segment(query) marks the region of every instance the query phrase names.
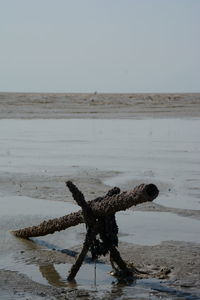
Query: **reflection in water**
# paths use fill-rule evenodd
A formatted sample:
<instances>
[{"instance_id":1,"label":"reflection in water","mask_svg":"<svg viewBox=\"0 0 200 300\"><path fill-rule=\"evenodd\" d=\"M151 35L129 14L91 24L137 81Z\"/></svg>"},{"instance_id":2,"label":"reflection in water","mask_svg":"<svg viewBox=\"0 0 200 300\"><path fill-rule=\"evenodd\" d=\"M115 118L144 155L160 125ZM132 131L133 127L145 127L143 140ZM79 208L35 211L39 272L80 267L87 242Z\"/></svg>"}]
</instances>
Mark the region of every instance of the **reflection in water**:
<instances>
[{"instance_id":1,"label":"reflection in water","mask_svg":"<svg viewBox=\"0 0 200 300\"><path fill-rule=\"evenodd\" d=\"M53 264L49 264L51 265L39 266L39 269L43 277L47 280L49 284L58 287L66 287L68 286L67 282L64 282L59 274L56 270Z\"/></svg>"},{"instance_id":2,"label":"reflection in water","mask_svg":"<svg viewBox=\"0 0 200 300\"><path fill-rule=\"evenodd\" d=\"M97 286L96 282L94 277L94 279L94 284L89 287L84 285L83 288L88 290L88 289L94 293L95 291L95 295L103 299L106 296L107 299L113 299L113 295L118 296L116 297L121 297L123 296L123 292L125 285L116 281L111 282L105 286L103 283L102 286L100 281ZM74 279L72 282L64 281L62 277L60 275L55 268L53 264L49 265L43 266L39 266L39 269L42 275L47 281L49 284L58 287L70 288L71 289L77 290L78 286L77 282ZM86 272L85 276L86 278L88 274Z\"/></svg>"},{"instance_id":3,"label":"reflection in water","mask_svg":"<svg viewBox=\"0 0 200 300\"><path fill-rule=\"evenodd\" d=\"M53 265L55 264L43 265L39 265L39 270L44 279L51 285L57 287L62 287L66 288L75 289L82 287L83 288L94 292L95 291L99 293L102 289L105 292L109 292L112 287L112 283L117 283L115 282L111 282L113 281L111 276L110 275L110 280L105 280L107 276L108 266L105 264L103 268L102 268L102 264L100 264L103 272L104 270L104 276L101 278L96 279L93 267L94 269L94 264L84 264L81 269L77 277L78 282L75 280L68 282L67 279L67 271L69 271L71 267L71 264L67 264ZM58 272L56 268L60 269ZM99 267L97 271L100 271Z\"/></svg>"},{"instance_id":4,"label":"reflection in water","mask_svg":"<svg viewBox=\"0 0 200 300\"><path fill-rule=\"evenodd\" d=\"M120 297L118 296L123 296L124 288L128 286L132 286L136 284L136 280L129 280L129 282L122 280L115 279L107 283L106 287L105 284L101 284L101 281L98 282L98 286L97 284L95 276L94 277L94 284L90 286L90 291L92 286L93 293L95 291L98 295L98 296L103 293L105 295L106 293L108 300L110 296L114 294L114 295ZM66 280L63 280L63 279L53 264L49 264L51 265L41 265L39 266L39 270L44 278L46 279L49 284L57 287L61 287L77 289L78 285L76 281L74 279L72 282L68 282L66 276ZM86 271L85 276L86 278L88 274ZM88 287L84 285L84 288L88 289ZM112 278L111 275L110 278Z\"/></svg>"},{"instance_id":5,"label":"reflection in water","mask_svg":"<svg viewBox=\"0 0 200 300\"><path fill-rule=\"evenodd\" d=\"M166 282L160 283L158 279L134 280L129 280L129 281L117 279L114 281L110 283L112 284L105 286L98 286L94 284L95 292L105 298L109 299L113 299L125 296L128 297L132 296L131 299L153 299L160 299L161 295L166 297L164 299L176 299L197 300L200 298L194 294L187 292L182 291L166 286ZM49 284L58 287L63 287L76 289L78 286L75 280L73 282L69 282L63 280L60 275L55 268L53 264L43 266L39 266L39 269L43 277L47 280ZM140 298L143 294L144 298Z\"/></svg>"},{"instance_id":6,"label":"reflection in water","mask_svg":"<svg viewBox=\"0 0 200 300\"><path fill-rule=\"evenodd\" d=\"M123 299L127 298L136 299L159 299L162 297L167 300L183 299L190 300L196 300L200 298L188 291L178 290L170 287L170 282L165 281L161 282L157 279L146 279L126 282L118 280L109 274L110 266L104 263L97 263L97 273L96 284L94 281L94 264L88 263L83 264L77 276L77 282L67 282L67 273L71 267L71 263L57 264L50 264L42 265L38 262L27 264L27 259L24 264L24 257L19 257L7 255L8 256L4 256L3 269L14 271L16 271L29 277L33 281L38 282L41 284L54 286L59 288L62 287L67 291L72 290L76 293L80 291L84 291L100 299ZM26 260L28 255L34 251L41 250L41 244L37 244L34 240L29 240L17 239L24 245L23 249L25 249L19 253L26 253ZM70 255L70 250L65 251Z\"/></svg>"}]
</instances>

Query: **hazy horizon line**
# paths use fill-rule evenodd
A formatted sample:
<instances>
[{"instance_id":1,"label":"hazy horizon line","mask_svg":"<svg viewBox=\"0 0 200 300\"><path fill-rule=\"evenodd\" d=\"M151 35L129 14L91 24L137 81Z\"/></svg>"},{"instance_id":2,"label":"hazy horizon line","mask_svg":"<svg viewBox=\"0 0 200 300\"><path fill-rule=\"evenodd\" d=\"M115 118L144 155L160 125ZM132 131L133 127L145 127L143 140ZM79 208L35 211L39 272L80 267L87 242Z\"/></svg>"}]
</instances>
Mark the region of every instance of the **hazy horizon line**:
<instances>
[{"instance_id":1,"label":"hazy horizon line","mask_svg":"<svg viewBox=\"0 0 200 300\"><path fill-rule=\"evenodd\" d=\"M90 94L94 95L103 94L200 94L200 91L198 92L189 91L185 92L178 91L168 92L141 92L143 91L137 92L116 92L111 92L93 91L95 92L90 91L86 92L77 91L70 92L72 91L61 91L57 92L57 91L52 92L46 91L25 91L0 91L0 94L6 93L9 94Z\"/></svg>"}]
</instances>

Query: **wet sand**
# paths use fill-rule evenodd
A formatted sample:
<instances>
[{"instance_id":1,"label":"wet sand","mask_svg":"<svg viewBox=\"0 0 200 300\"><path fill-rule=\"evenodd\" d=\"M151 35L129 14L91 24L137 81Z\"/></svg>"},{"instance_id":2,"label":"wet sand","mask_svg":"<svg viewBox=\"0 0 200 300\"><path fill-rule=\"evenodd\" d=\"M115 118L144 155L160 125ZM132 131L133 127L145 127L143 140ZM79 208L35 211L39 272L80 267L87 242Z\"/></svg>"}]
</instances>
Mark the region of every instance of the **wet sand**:
<instances>
[{"instance_id":1,"label":"wet sand","mask_svg":"<svg viewBox=\"0 0 200 300\"><path fill-rule=\"evenodd\" d=\"M1 140L0 159L1 168L0 175L0 202L1 207L0 218L1 233L0 248L0 298L5 299L86 299L161 299L200 299L200 240L199 236L200 220L199 156L200 146L199 128L200 94L130 95L70 94L16 94L0 93L0 136ZM27 241L15 238L8 232L12 229L38 224L41 220L64 215L69 211L77 209L64 183L69 179L73 180L80 188L89 200L106 193L110 186L118 185L124 191L138 184L153 182L158 186L161 195L152 203L142 205L117 215L119 227L120 252L126 261L140 269L148 270L155 274L162 269L171 270L168 274L135 281L130 285L117 285L116 281L107 273L112 270L107 258L101 258L101 263L97 264L97 281L94 283L94 265L86 261L73 287L66 282L66 275L76 255L80 250L85 231L84 224L56 234Z\"/></svg>"}]
</instances>

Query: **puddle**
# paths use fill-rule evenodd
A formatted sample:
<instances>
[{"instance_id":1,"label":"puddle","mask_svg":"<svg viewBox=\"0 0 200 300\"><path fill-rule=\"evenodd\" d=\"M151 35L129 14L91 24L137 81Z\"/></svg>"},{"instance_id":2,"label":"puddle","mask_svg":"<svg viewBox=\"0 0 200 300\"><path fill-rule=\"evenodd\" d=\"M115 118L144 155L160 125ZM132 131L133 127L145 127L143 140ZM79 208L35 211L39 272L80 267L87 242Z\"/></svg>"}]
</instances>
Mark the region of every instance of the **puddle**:
<instances>
[{"instance_id":1,"label":"puddle","mask_svg":"<svg viewBox=\"0 0 200 300\"><path fill-rule=\"evenodd\" d=\"M172 208L190 209L193 210L200 210L200 193L199 195L195 195L195 193L190 194L189 189L185 195L183 192L184 191L176 192L178 191L174 192L169 191L169 193L164 195L165 194L160 194L159 197L159 199L157 199L153 202Z\"/></svg>"},{"instance_id":2,"label":"puddle","mask_svg":"<svg viewBox=\"0 0 200 300\"><path fill-rule=\"evenodd\" d=\"M32 245L25 240L21 244L9 231L11 230L24 227L36 225L46 220L62 216L69 213L74 212L80 209L77 205L65 202L44 200L21 196L10 196L6 197L0 197L0 229L1 227L0 253L8 253L6 252L19 249L24 250L22 246L26 249L31 249ZM37 243L45 248L54 249L61 249L70 248L74 246L78 245L84 240L85 224L81 224L75 227L72 227L64 231L58 232L53 235L46 236L37 238Z\"/></svg>"},{"instance_id":3,"label":"puddle","mask_svg":"<svg viewBox=\"0 0 200 300\"><path fill-rule=\"evenodd\" d=\"M57 287L72 287L75 285L76 287L83 288L91 290L97 288L99 285L102 289L110 287L114 279L109 273L111 271L111 267L108 265L100 263L96 264L96 275L95 272L95 267L94 263L84 263L81 267L76 277L76 283L70 283L67 281L67 277L68 273L71 268L72 264L67 263L63 264L45 264L47 265L26 264L21 261L17 260L11 255L9 255L0 260L0 269L12 271L16 271L18 273L23 274L29 277L32 281L37 282L41 284L47 285L51 285Z\"/></svg>"},{"instance_id":4,"label":"puddle","mask_svg":"<svg viewBox=\"0 0 200 300\"><path fill-rule=\"evenodd\" d=\"M91 295L97 297L97 299L150 299L154 300L163 298L167 300L176 300L180 299L191 300L197 300L199 299L198 295L176 289L169 286L170 282L157 280L158 279L146 279L129 281L128 283L120 282L109 274L111 267L105 264L96 263L96 269L94 269L94 264L83 264L77 275L75 282L70 283L65 279L71 266L70 264L61 264L35 265L28 265L17 262L13 263L11 258L9 265L9 259L7 256L5 266L5 260L3 270L10 270L28 276L33 281L44 285L48 285L74 291L78 289L86 291L87 295ZM4 295L4 299L10 299L7 293L4 294L0 292L0 296ZM2 267L0 259L0 268Z\"/></svg>"},{"instance_id":5,"label":"puddle","mask_svg":"<svg viewBox=\"0 0 200 300\"><path fill-rule=\"evenodd\" d=\"M119 234L119 239L122 241L142 245L153 245L161 243L163 241L182 241L189 242L200 243L200 234L199 236L200 221L190 218L179 216L175 214L162 212L152 212L128 211L126 212L121 212L117 213L117 223L120 229Z\"/></svg>"},{"instance_id":6,"label":"puddle","mask_svg":"<svg viewBox=\"0 0 200 300\"><path fill-rule=\"evenodd\" d=\"M32 216L37 215L41 216L41 218L47 217L56 217L73 212L80 210L80 207L74 204L68 202L54 201L39 199L23 196L4 196L0 197L0 203L1 207L0 214L1 217L5 216L32 215Z\"/></svg>"}]
</instances>

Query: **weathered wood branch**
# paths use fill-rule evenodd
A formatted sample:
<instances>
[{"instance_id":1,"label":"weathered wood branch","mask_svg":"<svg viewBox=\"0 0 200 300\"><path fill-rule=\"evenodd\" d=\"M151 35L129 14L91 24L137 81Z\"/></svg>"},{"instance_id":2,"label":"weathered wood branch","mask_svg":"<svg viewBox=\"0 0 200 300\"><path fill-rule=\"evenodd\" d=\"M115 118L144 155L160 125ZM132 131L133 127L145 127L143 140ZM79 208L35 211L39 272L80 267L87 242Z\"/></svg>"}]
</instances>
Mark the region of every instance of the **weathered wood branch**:
<instances>
[{"instance_id":1,"label":"weathered wood branch","mask_svg":"<svg viewBox=\"0 0 200 300\"><path fill-rule=\"evenodd\" d=\"M91 208L95 216L99 217L103 217L108 216L114 214L119 211L124 210L136 205L140 204L144 202L152 201L158 196L159 192L157 188L154 184L150 184L146 185L142 184L132 190L120 193L120 194L108 194L104 197L96 199L92 201L87 202ZM22 238L27 238L31 237L42 236L66 229L72 226L75 226L79 224L84 222L82 211L80 211L66 215L62 217L49 220L45 221L38 225L17 230L11 232L16 236Z\"/></svg>"},{"instance_id":2,"label":"weathered wood branch","mask_svg":"<svg viewBox=\"0 0 200 300\"><path fill-rule=\"evenodd\" d=\"M82 250L77 259L75 264L71 266L73 267L71 269L70 271L67 279L70 281L74 280L74 279L80 268L85 258L85 256L86 256L90 246L90 240L88 236L88 234L86 234L86 236L83 246Z\"/></svg>"},{"instance_id":3,"label":"weathered wood branch","mask_svg":"<svg viewBox=\"0 0 200 300\"><path fill-rule=\"evenodd\" d=\"M113 262L115 262L118 266L120 271L122 272L123 276L132 276L132 272L128 268L126 264L121 257L119 252L116 248L112 240L107 237L107 229L105 225L108 220L106 219L110 219L110 215L108 216L98 217L94 214L92 209L89 205L85 200L84 196L80 190L69 180L66 184L71 192L74 199L77 203L82 209L85 224L86 224L87 231L85 239L82 250L77 259L75 263L72 267L70 271L68 277L69 281L75 280L74 279L81 266L88 251L90 250L92 255L93 259L97 259L99 255L106 255L110 250L110 256ZM110 197L111 196L119 193L119 190L114 189L109 192ZM113 227L113 223L109 223L109 234L114 230L110 227ZM96 236L99 235L102 240L101 243ZM113 236L116 236L115 232ZM111 216L114 218L114 215Z\"/></svg>"},{"instance_id":4,"label":"weathered wood branch","mask_svg":"<svg viewBox=\"0 0 200 300\"><path fill-rule=\"evenodd\" d=\"M96 219L93 213L91 208L85 200L85 198L81 191L70 181L69 180L66 184L72 194L73 198L82 209L82 212L87 229L87 231L85 239L82 250L77 259L75 263L72 267L70 271L68 276L68 280L70 281L74 280L74 279L82 264L88 251L90 248L92 242L96 235L94 228L96 221Z\"/></svg>"},{"instance_id":5,"label":"weathered wood branch","mask_svg":"<svg viewBox=\"0 0 200 300\"><path fill-rule=\"evenodd\" d=\"M72 195L74 199L77 203L82 209L83 219L84 217L84 223L86 223L86 226L91 225L89 224L95 221L92 219L95 219L93 215L92 209L91 208L86 201L84 196L82 192L70 181L67 181L66 184L72 194Z\"/></svg>"}]
</instances>

